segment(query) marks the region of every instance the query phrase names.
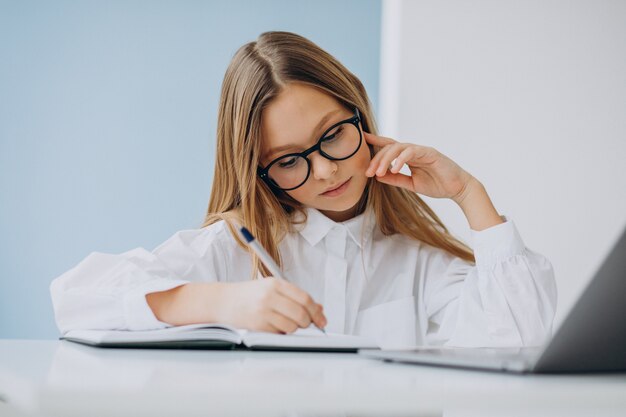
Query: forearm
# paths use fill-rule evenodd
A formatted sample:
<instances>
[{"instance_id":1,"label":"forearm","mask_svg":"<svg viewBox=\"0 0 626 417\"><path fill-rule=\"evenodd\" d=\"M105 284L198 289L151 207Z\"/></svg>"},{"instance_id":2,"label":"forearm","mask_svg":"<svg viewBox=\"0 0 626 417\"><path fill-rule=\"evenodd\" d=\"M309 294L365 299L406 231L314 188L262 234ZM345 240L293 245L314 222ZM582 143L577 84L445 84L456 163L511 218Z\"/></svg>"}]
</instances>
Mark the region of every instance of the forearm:
<instances>
[{"instance_id":1,"label":"forearm","mask_svg":"<svg viewBox=\"0 0 626 417\"><path fill-rule=\"evenodd\" d=\"M158 320L173 325L183 325L197 323L210 323L219 321L219 303L223 289L224 283L189 283L166 291L151 293L146 295L147 302Z\"/></svg>"},{"instance_id":2,"label":"forearm","mask_svg":"<svg viewBox=\"0 0 626 417\"><path fill-rule=\"evenodd\" d=\"M465 215L472 230L480 231L496 225L504 222L503 221L491 201L483 185L473 177L459 199L455 200Z\"/></svg>"}]
</instances>

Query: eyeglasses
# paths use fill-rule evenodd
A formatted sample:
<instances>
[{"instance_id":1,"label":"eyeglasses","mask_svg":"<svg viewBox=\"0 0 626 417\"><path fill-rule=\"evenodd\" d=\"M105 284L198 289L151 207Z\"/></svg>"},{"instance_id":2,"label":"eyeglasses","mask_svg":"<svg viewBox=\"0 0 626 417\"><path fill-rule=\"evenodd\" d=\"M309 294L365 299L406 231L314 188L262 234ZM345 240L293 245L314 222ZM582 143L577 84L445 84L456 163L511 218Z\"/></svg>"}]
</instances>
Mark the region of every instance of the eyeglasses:
<instances>
[{"instance_id":1,"label":"eyeglasses","mask_svg":"<svg viewBox=\"0 0 626 417\"><path fill-rule=\"evenodd\" d=\"M309 179L311 168L311 163L307 156L316 151L329 160L338 161L350 158L359 150L362 142L362 134L359 124L361 120L359 111L355 107L355 112L353 117L339 122L327 129L315 145L299 153L292 153L281 156L273 160L265 168L257 167L257 173L269 186L285 191L290 191L303 185Z\"/></svg>"}]
</instances>

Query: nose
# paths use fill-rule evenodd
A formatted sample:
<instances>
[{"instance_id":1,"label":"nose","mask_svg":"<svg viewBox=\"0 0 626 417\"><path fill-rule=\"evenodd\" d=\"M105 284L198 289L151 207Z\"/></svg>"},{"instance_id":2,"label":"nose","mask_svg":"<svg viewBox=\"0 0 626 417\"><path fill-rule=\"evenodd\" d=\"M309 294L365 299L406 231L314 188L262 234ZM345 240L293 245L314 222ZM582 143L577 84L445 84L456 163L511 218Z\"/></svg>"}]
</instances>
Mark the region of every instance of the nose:
<instances>
[{"instance_id":1,"label":"nose","mask_svg":"<svg viewBox=\"0 0 626 417\"><path fill-rule=\"evenodd\" d=\"M330 178L336 172L337 168L337 163L324 157L317 152L312 153L314 154L309 155L309 159L311 163L312 174L314 178L318 180Z\"/></svg>"}]
</instances>

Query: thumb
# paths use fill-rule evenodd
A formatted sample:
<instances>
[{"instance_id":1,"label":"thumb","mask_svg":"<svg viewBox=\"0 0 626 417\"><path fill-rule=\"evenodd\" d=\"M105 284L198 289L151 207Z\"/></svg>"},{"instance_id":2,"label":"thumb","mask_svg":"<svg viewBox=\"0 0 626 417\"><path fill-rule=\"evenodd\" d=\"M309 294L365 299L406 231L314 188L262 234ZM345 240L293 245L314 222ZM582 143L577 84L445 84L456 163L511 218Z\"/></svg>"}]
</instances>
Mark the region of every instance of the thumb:
<instances>
[{"instance_id":1,"label":"thumb","mask_svg":"<svg viewBox=\"0 0 626 417\"><path fill-rule=\"evenodd\" d=\"M387 172L384 176L379 177L375 176L376 180L383 183L399 187L404 188L408 190L413 191L413 182L411 177L404 174Z\"/></svg>"}]
</instances>

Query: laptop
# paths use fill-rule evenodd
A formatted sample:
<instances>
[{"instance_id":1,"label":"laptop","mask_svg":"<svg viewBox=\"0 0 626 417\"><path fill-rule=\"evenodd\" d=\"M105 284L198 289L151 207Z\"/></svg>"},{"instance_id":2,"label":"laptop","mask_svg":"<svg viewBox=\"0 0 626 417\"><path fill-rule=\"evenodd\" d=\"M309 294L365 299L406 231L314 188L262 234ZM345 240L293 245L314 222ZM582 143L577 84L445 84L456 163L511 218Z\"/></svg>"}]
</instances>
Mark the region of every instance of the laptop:
<instances>
[{"instance_id":1,"label":"laptop","mask_svg":"<svg viewBox=\"0 0 626 417\"><path fill-rule=\"evenodd\" d=\"M474 348L422 347L404 350L377 350L361 349L357 352L362 356L394 362L524 373L558 373L626 371L626 229L625 229L566 318L548 343L541 347L513 348Z\"/></svg>"}]
</instances>

